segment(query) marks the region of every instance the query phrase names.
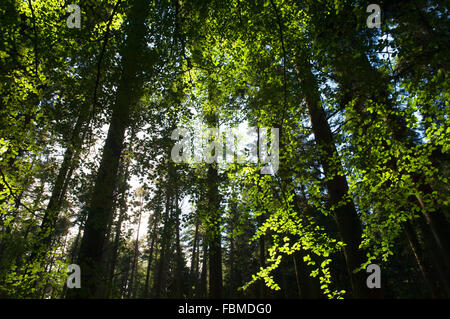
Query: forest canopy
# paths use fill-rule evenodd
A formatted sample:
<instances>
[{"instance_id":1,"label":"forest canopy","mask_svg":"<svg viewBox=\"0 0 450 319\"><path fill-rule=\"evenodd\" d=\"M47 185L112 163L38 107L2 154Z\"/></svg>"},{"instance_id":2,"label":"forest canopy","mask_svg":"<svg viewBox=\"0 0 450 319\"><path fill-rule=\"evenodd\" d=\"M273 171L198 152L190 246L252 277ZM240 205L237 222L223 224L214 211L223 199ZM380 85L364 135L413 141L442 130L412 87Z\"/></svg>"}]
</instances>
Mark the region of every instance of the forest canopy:
<instances>
[{"instance_id":1,"label":"forest canopy","mask_svg":"<svg viewBox=\"0 0 450 319\"><path fill-rule=\"evenodd\" d=\"M449 102L450 30L448 0L362 1L338 0L237 0L215 1L191 0L1 0L0 13L0 298L95 298L118 299L151 298L300 298L304 299L351 298L450 298L450 135Z\"/></svg>"}]
</instances>

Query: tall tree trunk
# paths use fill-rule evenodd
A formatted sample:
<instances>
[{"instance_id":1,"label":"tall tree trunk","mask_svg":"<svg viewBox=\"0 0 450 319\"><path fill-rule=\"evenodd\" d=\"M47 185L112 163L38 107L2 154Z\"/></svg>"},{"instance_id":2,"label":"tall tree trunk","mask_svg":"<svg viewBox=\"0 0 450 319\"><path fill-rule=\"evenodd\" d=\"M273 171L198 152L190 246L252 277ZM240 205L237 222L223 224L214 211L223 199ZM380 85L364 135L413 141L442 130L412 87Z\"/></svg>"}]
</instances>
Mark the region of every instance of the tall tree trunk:
<instances>
[{"instance_id":1,"label":"tall tree trunk","mask_svg":"<svg viewBox=\"0 0 450 319\"><path fill-rule=\"evenodd\" d=\"M117 188L117 193L119 197L118 203L117 207L119 211L117 221L115 225L115 231L114 240L111 249L110 255L110 259L108 265L108 277L105 292L107 299L111 296L114 277L119 250L119 245L121 236L121 232L122 224L127 212L127 199L128 191L129 187L128 182L130 171L130 163L127 157L122 157L121 166L120 164L119 170L120 182ZM132 133L130 139L129 148L131 151L132 147L134 138L134 133Z\"/></svg>"},{"instance_id":2,"label":"tall tree trunk","mask_svg":"<svg viewBox=\"0 0 450 319\"><path fill-rule=\"evenodd\" d=\"M54 185L52 191L51 196L47 205L41 225L33 247L33 251L30 257L31 261L42 258L50 246L55 225L63 200L65 196L70 179L79 155L81 146L84 138L81 136L82 126L87 121L86 110L81 110L73 130L70 142L64 154L63 161L61 165Z\"/></svg>"},{"instance_id":3,"label":"tall tree trunk","mask_svg":"<svg viewBox=\"0 0 450 319\"><path fill-rule=\"evenodd\" d=\"M112 117L99 168L89 208L88 216L80 250L79 263L82 270L81 275L82 285L80 289L72 289L69 295L74 298L78 297L87 298L99 297L99 293L106 280L101 258L102 258L104 239L111 209L119 162L122 151L125 133L130 117L131 108L140 97L142 89L142 79L139 75L139 71L142 61L143 51L146 45L145 38L146 29L145 21L149 12L150 0L133 0L129 14L129 25L127 25L125 44L121 52L123 70L117 90L117 98L112 110Z\"/></svg>"},{"instance_id":4,"label":"tall tree trunk","mask_svg":"<svg viewBox=\"0 0 450 319\"><path fill-rule=\"evenodd\" d=\"M258 255L259 261L259 266L263 268L267 267L266 266L265 251L265 237L262 233L258 241L259 251ZM259 298L263 299L264 298L266 297L266 288L265 284L261 279L259 285ZM259 216L259 221L258 223L261 228L262 222L263 224L262 217L262 216Z\"/></svg>"},{"instance_id":5,"label":"tall tree trunk","mask_svg":"<svg viewBox=\"0 0 450 319\"><path fill-rule=\"evenodd\" d=\"M199 298L204 298L208 295L207 282L207 276L208 256L208 241L206 238L206 233L203 237L202 262L202 267L200 279L200 284L197 289L198 293L197 294Z\"/></svg>"},{"instance_id":6,"label":"tall tree trunk","mask_svg":"<svg viewBox=\"0 0 450 319\"><path fill-rule=\"evenodd\" d=\"M434 298L438 298L441 296L441 292L439 291L439 287L436 286L436 277L432 274L424 263L425 259L424 253L420 244L413 228L409 221L402 224L407 239L414 256L419 267L419 269L424 279L425 283L428 287Z\"/></svg>"},{"instance_id":7,"label":"tall tree trunk","mask_svg":"<svg viewBox=\"0 0 450 319\"><path fill-rule=\"evenodd\" d=\"M200 283L200 251L201 247L200 242L200 233L199 236L197 240L197 248L196 257L197 255L194 271L194 276L195 284L193 292L197 297L197 289Z\"/></svg>"},{"instance_id":8,"label":"tall tree trunk","mask_svg":"<svg viewBox=\"0 0 450 319\"><path fill-rule=\"evenodd\" d=\"M197 215L196 214L195 221L195 230L194 235L192 252L191 265L189 277L190 277L189 293L189 297L192 297L197 286L198 284L197 279L198 281L198 257L199 259L198 253L199 231L199 219Z\"/></svg>"},{"instance_id":9,"label":"tall tree trunk","mask_svg":"<svg viewBox=\"0 0 450 319\"><path fill-rule=\"evenodd\" d=\"M295 254L295 252L292 256L294 266L294 270L296 281L298 297L301 298L304 294L304 292L302 292L301 286L300 284L299 271Z\"/></svg>"},{"instance_id":10,"label":"tall tree trunk","mask_svg":"<svg viewBox=\"0 0 450 319\"><path fill-rule=\"evenodd\" d=\"M212 162L207 169L207 194L206 194L208 203L207 212L208 216L207 225L207 235L209 242L209 297L215 299L222 298L223 290L222 265L221 230L220 232L221 221L220 210L219 185L219 177L217 167L217 163ZM208 101L213 105L213 109L205 112L205 117L207 125L211 128L218 128L218 115L215 104L216 90L214 83L210 83L208 89ZM215 136L211 139L216 139L220 137Z\"/></svg>"},{"instance_id":11,"label":"tall tree trunk","mask_svg":"<svg viewBox=\"0 0 450 319\"><path fill-rule=\"evenodd\" d=\"M220 221L220 215L218 199L218 174L217 169L212 166L208 167L208 192L207 196L209 204L208 209L210 216L208 227L209 251L209 297L215 299L222 298L223 283L222 282L222 261L221 244Z\"/></svg>"},{"instance_id":12,"label":"tall tree trunk","mask_svg":"<svg viewBox=\"0 0 450 319\"><path fill-rule=\"evenodd\" d=\"M126 204L124 201L125 193L122 193L119 208L119 214L118 219L116 223L115 229L115 233L113 245L111 251L111 259L109 265L109 270L108 281L106 290L107 298L111 296L112 290L112 284L114 279L114 275L119 251L119 246L121 235L121 230L123 221L126 214Z\"/></svg>"},{"instance_id":13,"label":"tall tree trunk","mask_svg":"<svg viewBox=\"0 0 450 319\"><path fill-rule=\"evenodd\" d=\"M234 298L237 291L236 292L237 285L235 275L236 269L235 265L235 261L237 257L235 246L236 246L233 232L231 232L229 236L229 256L228 254L229 261L229 275L230 279L229 282L229 286L228 297L230 298ZM232 221L233 223L234 216L231 216L230 220L232 227L233 225Z\"/></svg>"},{"instance_id":14,"label":"tall tree trunk","mask_svg":"<svg viewBox=\"0 0 450 319\"><path fill-rule=\"evenodd\" d=\"M259 198L264 195L261 194L261 186L260 182L261 178L261 164L259 156L260 152L260 130L258 126L257 133L257 142L256 146L258 157L258 165L257 192L256 197L257 195L257 210L261 211L262 209ZM258 256L259 260L259 264L260 268L266 268L265 251L265 235L261 234L258 240L259 252ZM264 299L266 296L266 287L264 281L260 280L259 283L259 298ZM264 217L262 213L257 218L258 227L261 228L264 222ZM284 176L284 169L282 174L280 171L280 175L283 175L282 179L283 183L285 181ZM280 148L282 150L283 146L282 144Z\"/></svg>"},{"instance_id":15,"label":"tall tree trunk","mask_svg":"<svg viewBox=\"0 0 450 319\"><path fill-rule=\"evenodd\" d=\"M446 293L447 297L450 297L450 273L446 267L445 268L445 263L436 242L430 229L426 223L425 217L421 215L413 222L417 227L419 234L423 243L424 248L423 250L425 254L430 256L431 260L430 264L434 266L432 272L437 270L437 273L439 277L439 283L442 288Z\"/></svg>"},{"instance_id":16,"label":"tall tree trunk","mask_svg":"<svg viewBox=\"0 0 450 319\"><path fill-rule=\"evenodd\" d=\"M159 220L159 212L155 211L154 213L153 224L153 228L150 235L151 237L151 241L149 253L148 263L146 273L146 277L144 289L144 298L148 298L149 297L150 277L151 268L153 261L154 250L156 239L157 241L157 227Z\"/></svg>"},{"instance_id":17,"label":"tall tree trunk","mask_svg":"<svg viewBox=\"0 0 450 319\"><path fill-rule=\"evenodd\" d=\"M138 224L135 243L133 260L131 276L131 287L129 291L129 298L134 298L136 297L137 287L137 282L136 280L138 268L139 243L139 234L141 222L142 214L142 207L141 207L139 215Z\"/></svg>"},{"instance_id":18,"label":"tall tree trunk","mask_svg":"<svg viewBox=\"0 0 450 319\"><path fill-rule=\"evenodd\" d=\"M176 298L183 299L183 269L184 263L182 253L182 249L180 239L180 220L181 210L178 205L179 205L178 191L178 187L176 184L175 189L175 227L176 243L175 241L176 249L176 259L175 280Z\"/></svg>"},{"instance_id":19,"label":"tall tree trunk","mask_svg":"<svg viewBox=\"0 0 450 319\"><path fill-rule=\"evenodd\" d=\"M171 221L171 206L172 196L171 191L168 184L167 186L166 195L166 204L163 230L161 238L160 256L157 265L156 274L154 282L153 291L153 297L158 298L164 297L166 291L167 267L167 260L168 250L170 249ZM169 163L169 167L172 167L171 163ZM168 180L171 180L170 176Z\"/></svg>"},{"instance_id":20,"label":"tall tree trunk","mask_svg":"<svg viewBox=\"0 0 450 319\"><path fill-rule=\"evenodd\" d=\"M341 238L344 243L344 253L347 267L347 271L351 279L352 293L353 297L360 298L366 298L373 295L366 285L366 277L362 271L356 272L353 271L357 269L365 262L364 253L358 248L361 242L362 232L362 228L360 220L352 200L348 198L348 186L334 141L333 136L322 107L317 82L312 72L312 68L308 59L304 56L299 55L296 60L296 66L300 82L302 86L311 123L322 166L326 177L326 185L329 193L330 203L334 208L334 215Z\"/></svg>"}]
</instances>

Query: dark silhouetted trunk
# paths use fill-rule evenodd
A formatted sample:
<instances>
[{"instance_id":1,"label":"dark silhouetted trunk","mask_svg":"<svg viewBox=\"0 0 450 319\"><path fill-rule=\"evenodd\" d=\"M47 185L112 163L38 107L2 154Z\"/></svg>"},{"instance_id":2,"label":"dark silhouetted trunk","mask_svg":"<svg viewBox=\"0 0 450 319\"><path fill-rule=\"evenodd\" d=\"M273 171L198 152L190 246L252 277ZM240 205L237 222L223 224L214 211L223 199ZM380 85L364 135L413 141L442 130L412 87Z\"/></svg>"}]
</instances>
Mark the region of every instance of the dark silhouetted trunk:
<instances>
[{"instance_id":1,"label":"dark silhouetted trunk","mask_svg":"<svg viewBox=\"0 0 450 319\"><path fill-rule=\"evenodd\" d=\"M423 250L420 244L416 235L415 231L410 222L405 222L402 226L409 244L412 252L415 258L419 268L420 272L421 273L426 285L432 294L433 298L438 298L441 296L441 292L439 291L439 287L436 286L436 279L433 273L430 272L425 263L425 258Z\"/></svg>"},{"instance_id":2,"label":"dark silhouetted trunk","mask_svg":"<svg viewBox=\"0 0 450 319\"><path fill-rule=\"evenodd\" d=\"M220 215L218 197L218 173L216 168L210 166L208 169L208 186L209 188L207 196L209 203L208 209L210 214L210 218L208 228L209 250L209 288L210 286L209 294L210 298L218 299L222 297L223 284L222 281L222 263L221 244L220 221Z\"/></svg>"},{"instance_id":3,"label":"dark silhouetted trunk","mask_svg":"<svg viewBox=\"0 0 450 319\"><path fill-rule=\"evenodd\" d=\"M358 248L361 242L362 232L362 228L360 220L352 200L348 198L348 186L334 141L333 136L322 106L317 82L312 72L312 68L308 59L303 56L297 57L296 66L298 72L299 80L302 86L316 143L324 173L326 177L326 184L329 196L330 203L334 208L334 213L339 233L344 244L344 253L347 267L347 271L351 279L352 291L353 298L366 298L372 295L366 284L366 277L363 271L355 272L365 261L364 253Z\"/></svg>"},{"instance_id":4,"label":"dark silhouetted trunk","mask_svg":"<svg viewBox=\"0 0 450 319\"><path fill-rule=\"evenodd\" d=\"M215 299L222 298L223 290L222 265L222 258L221 235L220 229L221 223L219 189L219 177L217 167L217 163L211 163L207 170L207 191L206 198L208 202L207 210L208 218L206 227L207 231L207 236L209 243L209 256L208 260L209 264L209 297ZM214 109L212 110L208 110L205 115L206 121L210 128L218 128L218 112ZM208 90L209 102L215 105L216 89L215 85L210 83ZM211 139L216 139L219 137L215 136ZM211 154L211 157L218 154Z\"/></svg>"},{"instance_id":5,"label":"dark silhouetted trunk","mask_svg":"<svg viewBox=\"0 0 450 319\"><path fill-rule=\"evenodd\" d=\"M207 276L208 256L208 242L205 237L204 235L203 240L203 246L202 259L203 257L202 264L202 269L200 279L200 284L198 287L198 294L197 294L199 298L206 298L207 294L208 294L207 285Z\"/></svg>"},{"instance_id":6,"label":"dark silhouetted trunk","mask_svg":"<svg viewBox=\"0 0 450 319\"><path fill-rule=\"evenodd\" d=\"M142 79L139 75L145 43L145 37L147 30L145 22L149 12L150 0L133 0L129 14L129 24L125 27L127 36L125 40L125 44L120 53L122 60L122 72L117 89L116 100L112 108L112 115L108 132L90 204L84 233L80 248L79 263L81 270L81 280L82 284L80 289L72 289L69 293L70 298L90 298L101 297L102 288L107 280L105 269L103 269L102 260L104 241L112 206L118 168L123 146L125 131L129 123L131 108L139 99L142 89Z\"/></svg>"},{"instance_id":7,"label":"dark silhouetted trunk","mask_svg":"<svg viewBox=\"0 0 450 319\"><path fill-rule=\"evenodd\" d=\"M182 249L180 239L180 220L181 210L178 205L179 205L178 190L178 186L175 186L175 227L175 234L176 256L175 282L176 298L182 299L184 290L183 287L183 270L184 262L182 254Z\"/></svg>"},{"instance_id":8,"label":"dark silhouetted trunk","mask_svg":"<svg viewBox=\"0 0 450 319\"><path fill-rule=\"evenodd\" d=\"M153 262L154 249L157 238L157 227L159 220L159 212L155 212L155 214L153 220L153 227L150 236L151 236L151 240L149 253L148 262L146 273L146 277L144 289L144 298L148 298L149 296L150 279L150 275L151 269Z\"/></svg>"},{"instance_id":9,"label":"dark silhouetted trunk","mask_svg":"<svg viewBox=\"0 0 450 319\"><path fill-rule=\"evenodd\" d=\"M129 297L136 298L137 288L137 277L138 264L139 250L139 235L141 222L142 214L142 206L139 213L137 232L136 235L134 251L132 268L131 277L131 286L129 290Z\"/></svg>"},{"instance_id":10,"label":"dark silhouetted trunk","mask_svg":"<svg viewBox=\"0 0 450 319\"><path fill-rule=\"evenodd\" d=\"M170 247L171 223L171 212L172 208L171 206L172 196L170 188L171 186L167 185L166 196L166 205L165 210L163 230L161 238L160 256L157 264L156 273L153 289L153 297L158 298L164 297L166 291L167 269L167 257L168 251ZM172 167L171 163L169 163L169 167ZM169 176L171 175L169 172Z\"/></svg>"},{"instance_id":11,"label":"dark silhouetted trunk","mask_svg":"<svg viewBox=\"0 0 450 319\"><path fill-rule=\"evenodd\" d=\"M198 284L198 268L199 262L198 264L199 254L198 248L199 240L199 220L198 216L196 216L195 221L195 229L193 242L192 255L191 261L190 276L189 297L193 297L192 296Z\"/></svg>"},{"instance_id":12,"label":"dark silhouetted trunk","mask_svg":"<svg viewBox=\"0 0 450 319\"><path fill-rule=\"evenodd\" d=\"M67 189L70 180L78 158L83 140L85 135L81 133L83 125L87 120L87 111L82 109L73 130L69 145L65 151L62 164L61 165L51 193L39 231L34 244L33 251L30 257L31 261L42 258L48 249L50 248L55 226Z\"/></svg>"}]
</instances>

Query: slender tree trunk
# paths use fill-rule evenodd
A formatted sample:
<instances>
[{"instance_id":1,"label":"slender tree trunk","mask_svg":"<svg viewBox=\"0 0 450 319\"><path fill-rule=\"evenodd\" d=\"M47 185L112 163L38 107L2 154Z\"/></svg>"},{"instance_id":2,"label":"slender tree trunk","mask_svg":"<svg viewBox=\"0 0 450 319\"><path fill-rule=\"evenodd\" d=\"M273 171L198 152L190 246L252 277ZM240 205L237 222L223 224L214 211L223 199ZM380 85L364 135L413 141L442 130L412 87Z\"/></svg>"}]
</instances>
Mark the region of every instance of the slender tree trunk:
<instances>
[{"instance_id":1,"label":"slender tree trunk","mask_svg":"<svg viewBox=\"0 0 450 319\"><path fill-rule=\"evenodd\" d=\"M202 267L200 279L200 284L198 287L198 294L199 298L204 298L208 295L207 284L207 276L208 256L208 240L204 237L206 237L206 234L203 238L203 248L202 259L203 257L202 263Z\"/></svg>"},{"instance_id":2,"label":"slender tree trunk","mask_svg":"<svg viewBox=\"0 0 450 319\"><path fill-rule=\"evenodd\" d=\"M207 172L207 195L206 193L208 204L207 211L208 215L207 228L207 235L209 242L209 297L215 299L222 298L223 292L222 265L222 259L221 236L220 228L221 224L219 191L219 178L216 162L209 165ZM218 116L217 111L214 109L210 111L208 110L205 115L206 121L209 127L216 128L218 127ZM210 103L215 104L215 85L210 83L208 90L208 99ZM218 139L216 135L213 139Z\"/></svg>"},{"instance_id":3,"label":"slender tree trunk","mask_svg":"<svg viewBox=\"0 0 450 319\"><path fill-rule=\"evenodd\" d=\"M182 249L180 239L180 218L181 210L178 205L179 205L178 190L178 186L175 186L175 218L176 218L175 222L176 242L175 241L176 247L176 263L175 278L176 298L183 299L183 269L184 263L182 253Z\"/></svg>"},{"instance_id":4,"label":"slender tree trunk","mask_svg":"<svg viewBox=\"0 0 450 319\"><path fill-rule=\"evenodd\" d=\"M83 124L86 122L86 116L84 111L82 109L73 130L71 140L64 154L63 161L61 165L48 203L37 235L34 241L31 254L28 260L30 266L35 261L43 262L43 258L45 258L46 252L50 249L56 223L62 203L66 193L68 185L75 167L76 160L80 152L83 138L80 136ZM31 268L25 271L30 272Z\"/></svg>"},{"instance_id":5,"label":"slender tree trunk","mask_svg":"<svg viewBox=\"0 0 450 319\"><path fill-rule=\"evenodd\" d=\"M212 167L208 168L208 184L209 189L208 191L209 211L211 215L208 227L208 235L210 243L209 246L209 284L210 288L209 293L210 298L217 299L222 298L222 292L223 288L222 279L222 261L221 244L220 221L218 199L218 174L217 169Z\"/></svg>"},{"instance_id":6,"label":"slender tree trunk","mask_svg":"<svg viewBox=\"0 0 450 319\"><path fill-rule=\"evenodd\" d=\"M126 205L123 201L125 194L121 194L121 203L119 209L119 214L118 219L116 223L116 227L114 240L113 245L111 251L111 259L109 265L109 271L107 287L106 291L107 295L107 298L111 296L112 290L112 284L114 279L114 275L119 251L119 244L121 236L121 230L124 217L126 213Z\"/></svg>"},{"instance_id":7,"label":"slender tree trunk","mask_svg":"<svg viewBox=\"0 0 450 319\"><path fill-rule=\"evenodd\" d=\"M138 268L139 243L139 234L141 222L142 214L142 206L139 215L137 231L134 250L134 254L132 267L131 280L131 287L129 291L129 297L136 298L137 287L137 280L136 280Z\"/></svg>"},{"instance_id":8,"label":"slender tree trunk","mask_svg":"<svg viewBox=\"0 0 450 319\"><path fill-rule=\"evenodd\" d=\"M78 217L79 219L79 223L80 223L77 234L76 238L71 251L71 255L70 259L72 262L73 263L78 263L77 259L78 259L79 250L79 246L81 238L81 234L84 228L86 218L87 217L82 214Z\"/></svg>"},{"instance_id":9,"label":"slender tree trunk","mask_svg":"<svg viewBox=\"0 0 450 319\"><path fill-rule=\"evenodd\" d=\"M126 295L128 287L129 277L130 264L131 263L127 262L125 268L123 272L121 283L120 296L122 298L126 297Z\"/></svg>"},{"instance_id":10,"label":"slender tree trunk","mask_svg":"<svg viewBox=\"0 0 450 319\"><path fill-rule=\"evenodd\" d=\"M198 251L197 246L198 248L199 234L199 220L198 216L196 216L195 221L195 229L193 243L192 254L191 263L190 276L189 297L193 297L192 296L198 283L197 284L198 277L197 279L198 273L198 256L199 258L197 251Z\"/></svg>"},{"instance_id":11,"label":"slender tree trunk","mask_svg":"<svg viewBox=\"0 0 450 319\"><path fill-rule=\"evenodd\" d=\"M424 253L413 228L410 222L404 222L403 225L403 229L404 231L412 252L414 256L419 267L419 269L424 279L425 283L428 287L434 298L438 298L442 295L438 287L435 285L436 281L433 275L429 271L424 263L425 259Z\"/></svg>"},{"instance_id":12,"label":"slender tree trunk","mask_svg":"<svg viewBox=\"0 0 450 319\"><path fill-rule=\"evenodd\" d=\"M197 291L197 287L199 286L200 278L200 251L201 247L200 242L200 235L199 235L197 247L197 251L196 256L197 256L195 266L194 273L195 287L195 291Z\"/></svg>"},{"instance_id":13,"label":"slender tree trunk","mask_svg":"<svg viewBox=\"0 0 450 319\"><path fill-rule=\"evenodd\" d=\"M297 262L295 254L295 252L292 256L294 267L295 274L296 280L297 289L298 297L301 298L302 298L303 295L300 283L299 272L297 264Z\"/></svg>"},{"instance_id":14,"label":"slender tree trunk","mask_svg":"<svg viewBox=\"0 0 450 319\"><path fill-rule=\"evenodd\" d=\"M260 152L260 143L259 145L260 137L260 131L258 127L257 132L257 141L258 141L256 145L258 157L258 167L259 173L258 171L257 188L257 208L260 212L262 208L259 200L260 196L264 196L261 193L261 184L260 186L261 175L260 171L261 169L261 165L259 156ZM259 265L262 269L266 267L265 252L265 235L261 234L258 241L259 247ZM259 298L264 299L266 296L266 287L264 281L260 280L259 283ZM261 213L261 215L257 217L258 227L261 228L264 222L264 217ZM282 150L283 145L281 145ZM284 181L284 177L282 180Z\"/></svg>"},{"instance_id":15,"label":"slender tree trunk","mask_svg":"<svg viewBox=\"0 0 450 319\"><path fill-rule=\"evenodd\" d=\"M37 258L40 254L39 251L43 248L48 250L52 237L52 236L59 211L67 190L68 184L71 178L75 163L79 154L83 139L81 135L81 130L87 119L86 112L82 110L73 129L71 141L65 152L64 157L55 182L41 225L37 238L37 242L33 250L40 250L34 253L33 258Z\"/></svg>"},{"instance_id":16,"label":"slender tree trunk","mask_svg":"<svg viewBox=\"0 0 450 319\"><path fill-rule=\"evenodd\" d=\"M298 273L298 281L300 286L301 294L300 298L305 299L319 299L324 297L321 291L320 287L320 283L318 278L314 278L309 275L313 269L305 263L303 262L303 258L307 255L303 249L293 254L295 262L297 263ZM320 264L320 261L313 255L312 257L316 264Z\"/></svg>"},{"instance_id":17,"label":"slender tree trunk","mask_svg":"<svg viewBox=\"0 0 450 319\"><path fill-rule=\"evenodd\" d=\"M445 263L435 240L432 233L430 228L426 223L425 216L420 216L415 220L415 224L421 237L424 247L424 253L429 255L431 259L430 263L434 266L434 270L436 270L439 277L439 283L442 288L446 293L447 297L450 297L450 274L448 270L449 269L445 267Z\"/></svg>"},{"instance_id":18,"label":"slender tree trunk","mask_svg":"<svg viewBox=\"0 0 450 319\"><path fill-rule=\"evenodd\" d=\"M71 263L75 263L75 261L77 253L76 253L78 249L77 249L78 247L81 235L81 224L78 229L77 235L74 242L71 252L70 259Z\"/></svg>"},{"instance_id":19,"label":"slender tree trunk","mask_svg":"<svg viewBox=\"0 0 450 319\"><path fill-rule=\"evenodd\" d=\"M117 193L120 197L119 198L117 207L119 211L117 221L115 227L115 234L113 244L112 243L110 258L108 266L108 271L109 271L107 284L106 290L105 288L106 298L108 298L111 296L114 277L119 250L119 245L121 236L121 232L122 224L127 212L127 199L128 191L129 187L128 182L130 172L129 167L130 164L127 158L122 157L122 162L119 169L120 183L118 187ZM133 144L134 136L133 132L130 139L129 148L131 150Z\"/></svg>"},{"instance_id":20,"label":"slender tree trunk","mask_svg":"<svg viewBox=\"0 0 450 319\"><path fill-rule=\"evenodd\" d=\"M145 284L144 289L144 298L148 298L149 296L149 291L150 283L149 285L151 268L153 262L154 248L157 237L157 227L159 220L159 212L155 212L154 215L155 213L153 220L153 228L151 234L151 241L149 253L148 263L147 267Z\"/></svg>"},{"instance_id":21,"label":"slender tree trunk","mask_svg":"<svg viewBox=\"0 0 450 319\"><path fill-rule=\"evenodd\" d=\"M167 187L166 196L166 205L164 221L163 232L161 238L161 244L159 262L158 260L156 274L154 282L153 291L153 296L156 298L160 298L164 296L166 289L167 265L167 255L170 248L171 221L171 207L172 195L168 185ZM171 166L170 162L168 166Z\"/></svg>"},{"instance_id":22,"label":"slender tree trunk","mask_svg":"<svg viewBox=\"0 0 450 319\"><path fill-rule=\"evenodd\" d=\"M115 237L116 239L117 231L114 235L114 240L111 244L111 239L113 228L113 221L115 217L117 210L117 206L119 206L120 199L117 199L113 205L111 214L110 215L110 220L108 221L108 225L104 241L104 246L102 259L102 263L106 274L107 272L106 282L104 286L103 285L104 291L102 292L98 292L98 294L108 297L110 292L111 284L111 271L114 275L114 268L112 263L113 255L118 251L114 251ZM121 212L121 208L118 208L119 212L118 213L120 216Z\"/></svg>"},{"instance_id":23,"label":"slender tree trunk","mask_svg":"<svg viewBox=\"0 0 450 319\"><path fill-rule=\"evenodd\" d=\"M231 298L235 297L237 290L236 292L237 285L235 275L236 270L235 267L235 261L237 257L235 250L235 241L234 234L231 232L229 236L229 268L229 275L230 279L228 296ZM232 216L230 221L232 226L233 226L233 217L235 216Z\"/></svg>"},{"instance_id":24,"label":"slender tree trunk","mask_svg":"<svg viewBox=\"0 0 450 319\"><path fill-rule=\"evenodd\" d=\"M258 241L259 245L259 255L258 253L259 261L259 266L263 268L267 267L266 266L265 255L265 236L261 235ZM259 298L263 299L266 298L266 288L265 284L261 279L260 281L259 294ZM259 221L260 227L262 224L262 219L260 215Z\"/></svg>"}]
</instances>

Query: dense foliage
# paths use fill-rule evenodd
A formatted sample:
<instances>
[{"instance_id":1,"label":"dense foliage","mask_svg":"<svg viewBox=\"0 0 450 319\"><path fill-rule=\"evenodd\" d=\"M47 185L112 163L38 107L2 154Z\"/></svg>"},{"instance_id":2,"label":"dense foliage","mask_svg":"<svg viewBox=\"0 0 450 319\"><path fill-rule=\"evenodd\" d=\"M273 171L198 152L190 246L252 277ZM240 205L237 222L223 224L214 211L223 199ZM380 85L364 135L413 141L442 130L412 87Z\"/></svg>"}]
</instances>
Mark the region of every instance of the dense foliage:
<instances>
[{"instance_id":1,"label":"dense foliage","mask_svg":"<svg viewBox=\"0 0 450 319\"><path fill-rule=\"evenodd\" d=\"M68 27L74 14L66 0L3 0L0 11L0 298L450 298L450 202L449 171L450 136L449 101L450 31L448 1L425 0L377 1L381 9L381 28L367 27L369 1L307 0L208 1L74 0L80 9L81 27ZM209 128L220 128L205 140L220 143L232 127L245 136L243 148L249 159L202 160L201 138ZM279 135L278 161L266 173L260 151L268 146L254 141L273 132L251 128L273 128ZM366 284L368 264L381 266L381 289L370 289ZM68 264L80 265L82 288L67 288ZM184 160L174 160L173 149L182 134L192 156L184 146ZM220 156L220 149L209 149L209 159Z\"/></svg>"}]
</instances>

